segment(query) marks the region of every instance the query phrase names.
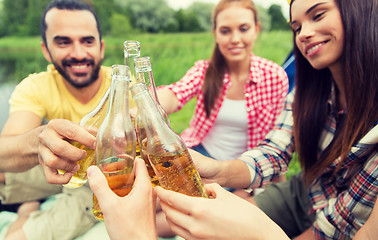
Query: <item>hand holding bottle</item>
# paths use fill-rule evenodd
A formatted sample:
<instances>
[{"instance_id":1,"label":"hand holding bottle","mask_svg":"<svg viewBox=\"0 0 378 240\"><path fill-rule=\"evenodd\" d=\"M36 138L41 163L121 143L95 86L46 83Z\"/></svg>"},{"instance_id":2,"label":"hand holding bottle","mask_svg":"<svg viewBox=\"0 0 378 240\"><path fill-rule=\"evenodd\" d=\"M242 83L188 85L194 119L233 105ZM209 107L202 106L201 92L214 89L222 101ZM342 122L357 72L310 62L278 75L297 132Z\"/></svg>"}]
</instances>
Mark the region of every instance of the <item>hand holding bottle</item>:
<instances>
[{"instance_id":1,"label":"hand holding bottle","mask_svg":"<svg viewBox=\"0 0 378 240\"><path fill-rule=\"evenodd\" d=\"M129 239L157 239L155 220L155 206L156 196L153 191L149 177L143 160L138 158L135 161L135 179L133 188L128 196L120 197L111 190L105 177L99 169L95 166L90 166L88 169L88 173L89 185L97 198L104 216L105 225L108 233L111 239L125 239L125 235Z\"/></svg>"},{"instance_id":2,"label":"hand holding bottle","mask_svg":"<svg viewBox=\"0 0 378 240\"><path fill-rule=\"evenodd\" d=\"M153 169L161 186L165 188L192 196L203 197L208 197L203 187L202 181L194 165L188 150L180 137L168 126L144 83L140 82L132 87L130 89L137 106L143 127L146 132L146 138L142 139L141 150L147 153L149 162Z\"/></svg>"},{"instance_id":3,"label":"hand holding bottle","mask_svg":"<svg viewBox=\"0 0 378 240\"><path fill-rule=\"evenodd\" d=\"M38 149L39 161L43 169L47 182L54 184L65 184L70 180L74 172L76 172L79 168L78 161L86 157L86 152L70 144L67 140L77 141L83 144L90 149L94 149L96 138L85 129L76 123L63 119L54 119L47 124L39 136L39 144ZM58 174L58 168L67 172L64 174Z\"/></svg>"},{"instance_id":4,"label":"hand holding bottle","mask_svg":"<svg viewBox=\"0 0 378 240\"><path fill-rule=\"evenodd\" d=\"M105 118L98 131L97 136L95 155L96 159L96 164L105 175L110 188L120 197L125 196L131 191L134 180L134 172L133 170L136 151L136 137L134 127L131 122L129 111L129 102L128 85L130 81L128 66L123 65L112 65L112 80L110 88L109 106ZM94 195L93 209L93 213L95 217L101 220L103 215L96 197Z\"/></svg>"},{"instance_id":5,"label":"hand holding bottle","mask_svg":"<svg viewBox=\"0 0 378 240\"><path fill-rule=\"evenodd\" d=\"M78 161L79 169L75 172L73 174L69 182L63 186L70 188L75 188L79 187L83 185L87 182L87 169L90 165L94 164L95 158L95 154L94 149L86 147L86 146L76 141L70 141L71 144L76 147L86 151L86 156L82 159ZM108 109L110 88L109 88L100 101L100 103L90 112L83 117L80 122L80 126L85 127L92 135L96 137L98 129L102 123L104 119ZM60 174L64 174L66 171L59 169Z\"/></svg>"},{"instance_id":6,"label":"hand holding bottle","mask_svg":"<svg viewBox=\"0 0 378 240\"><path fill-rule=\"evenodd\" d=\"M155 191L160 201L160 205L165 214L172 231L186 239L289 239L281 229L266 215L256 206L229 192L217 184L212 184L204 185L211 199L193 197L167 190L160 187L155 187Z\"/></svg>"}]
</instances>

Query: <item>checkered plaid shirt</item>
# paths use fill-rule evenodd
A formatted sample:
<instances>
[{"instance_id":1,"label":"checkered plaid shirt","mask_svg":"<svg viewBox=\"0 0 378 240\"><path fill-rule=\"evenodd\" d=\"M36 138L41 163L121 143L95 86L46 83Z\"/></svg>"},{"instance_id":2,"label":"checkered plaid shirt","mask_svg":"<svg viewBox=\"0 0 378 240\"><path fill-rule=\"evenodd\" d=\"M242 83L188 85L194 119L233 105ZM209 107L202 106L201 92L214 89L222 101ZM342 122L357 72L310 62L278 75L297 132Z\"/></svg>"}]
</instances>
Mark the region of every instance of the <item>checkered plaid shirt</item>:
<instances>
[{"instance_id":1,"label":"checkered plaid shirt","mask_svg":"<svg viewBox=\"0 0 378 240\"><path fill-rule=\"evenodd\" d=\"M378 191L378 155L377 151L378 147L378 127L376 123L366 136L351 148L346 161L343 162L340 171L334 176L333 172L340 163L340 159L336 159L331 165L326 168L322 175L313 182L309 189L309 195L312 206L312 211L316 211L316 220L313 225L313 229L315 236L319 239L352 239L356 232L365 222L369 216L376 200ZM268 184L274 176L278 176L280 172L287 170L287 166L295 149L292 132L293 119L292 114L292 107L293 93L289 94L283 111L277 121L275 126L261 145L243 154L241 158L249 167L251 172L251 187L253 188ZM326 148L333 138L335 131L337 114L334 110L333 100L329 100L329 113L327 121L323 131L322 139L318 151L319 155ZM354 166L360 166L357 170Z\"/></svg>"},{"instance_id":2,"label":"checkered plaid shirt","mask_svg":"<svg viewBox=\"0 0 378 240\"><path fill-rule=\"evenodd\" d=\"M248 118L248 147L249 149L257 145L265 136L274 125L276 119L283 108L288 89L288 79L284 70L277 64L269 60L251 54L250 73L250 77L245 88L245 95ZM209 118L206 117L203 94L202 89L204 77L209 64L208 60L201 60L196 62L194 66L188 70L181 80L168 86L160 86L167 87L175 94L179 101L179 107L177 110L181 109L188 101L197 96L195 111L194 115L191 120L189 128L183 131L181 136L188 147L196 146L202 141L212 126L216 119L228 89L231 83L229 74L226 72L223 80L224 82L222 91L212 110Z\"/></svg>"}]
</instances>

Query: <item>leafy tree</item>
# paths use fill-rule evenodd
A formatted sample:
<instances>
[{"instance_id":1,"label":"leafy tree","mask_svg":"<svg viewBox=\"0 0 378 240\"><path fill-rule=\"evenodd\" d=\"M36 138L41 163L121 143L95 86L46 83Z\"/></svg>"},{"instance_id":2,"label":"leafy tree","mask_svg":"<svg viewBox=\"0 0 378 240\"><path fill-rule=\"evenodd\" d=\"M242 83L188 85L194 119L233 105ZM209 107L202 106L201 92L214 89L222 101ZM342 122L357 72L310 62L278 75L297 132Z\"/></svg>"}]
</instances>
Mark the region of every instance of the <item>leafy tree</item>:
<instances>
[{"instance_id":1,"label":"leafy tree","mask_svg":"<svg viewBox=\"0 0 378 240\"><path fill-rule=\"evenodd\" d=\"M2 31L3 35L12 35L16 34L20 35L22 31L22 27L25 22L25 17L27 14L27 8L24 6L27 6L27 0L3 0L3 12L2 27Z\"/></svg>"},{"instance_id":2,"label":"leafy tree","mask_svg":"<svg viewBox=\"0 0 378 240\"><path fill-rule=\"evenodd\" d=\"M116 12L112 14L110 21L111 24L110 35L115 37L124 36L131 33L135 33L137 31L135 30L134 30L131 24L129 19L123 14L117 13Z\"/></svg>"},{"instance_id":3,"label":"leafy tree","mask_svg":"<svg viewBox=\"0 0 378 240\"><path fill-rule=\"evenodd\" d=\"M111 22L113 12L116 10L116 5L114 1L115 0L92 0L93 8L95 11L101 25L102 35L106 35L111 32L112 27Z\"/></svg>"},{"instance_id":4,"label":"leafy tree","mask_svg":"<svg viewBox=\"0 0 378 240\"><path fill-rule=\"evenodd\" d=\"M155 1L147 0L127 0L126 3L128 15L130 16L131 22L134 27L143 31L148 32L156 33L157 32L163 31L166 29L172 29L172 26L178 25L174 16L174 12L167 4L164 0L153 0Z\"/></svg>"},{"instance_id":5,"label":"leafy tree","mask_svg":"<svg viewBox=\"0 0 378 240\"><path fill-rule=\"evenodd\" d=\"M256 5L256 6L258 13L258 17L261 24L261 31L269 31L271 28L271 16L268 14L267 9L264 8L259 5Z\"/></svg>"},{"instance_id":6,"label":"leafy tree","mask_svg":"<svg viewBox=\"0 0 378 240\"><path fill-rule=\"evenodd\" d=\"M288 26L287 20L283 15L281 6L277 5L278 4L274 4L269 7L268 12L271 17L271 29L274 30L288 30L289 28L289 24Z\"/></svg>"},{"instance_id":7,"label":"leafy tree","mask_svg":"<svg viewBox=\"0 0 378 240\"><path fill-rule=\"evenodd\" d=\"M214 7L214 4L203 3L199 2L195 2L186 10L185 11L189 16L193 13L196 18L197 22L201 31L211 31L212 27L212 11Z\"/></svg>"},{"instance_id":8,"label":"leafy tree","mask_svg":"<svg viewBox=\"0 0 378 240\"><path fill-rule=\"evenodd\" d=\"M190 11L187 11L180 9L176 12L175 16L178 23L178 28L179 32L197 32L201 31L201 28L197 18L196 14Z\"/></svg>"},{"instance_id":9,"label":"leafy tree","mask_svg":"<svg viewBox=\"0 0 378 240\"><path fill-rule=\"evenodd\" d=\"M40 19L45 7L46 7L50 0L28 0L28 3L27 12L25 24L23 25L24 29L24 31L23 31L25 35L39 35L40 33Z\"/></svg>"}]
</instances>

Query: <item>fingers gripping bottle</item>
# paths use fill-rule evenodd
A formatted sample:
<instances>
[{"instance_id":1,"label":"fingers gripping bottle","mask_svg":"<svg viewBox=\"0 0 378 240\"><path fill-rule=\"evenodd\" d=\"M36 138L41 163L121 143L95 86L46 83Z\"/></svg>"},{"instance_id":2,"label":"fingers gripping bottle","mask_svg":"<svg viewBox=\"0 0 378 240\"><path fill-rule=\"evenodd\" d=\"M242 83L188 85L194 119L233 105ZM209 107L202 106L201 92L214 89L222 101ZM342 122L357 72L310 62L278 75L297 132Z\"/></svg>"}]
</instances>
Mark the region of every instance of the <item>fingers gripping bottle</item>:
<instances>
[{"instance_id":1,"label":"fingers gripping bottle","mask_svg":"<svg viewBox=\"0 0 378 240\"><path fill-rule=\"evenodd\" d=\"M106 113L108 109L109 101L109 95L110 89L108 89L100 101L96 108L82 118L79 124L83 127L87 129L92 135L96 136L97 132L105 117ZM69 141L73 146L77 147L86 151L86 157L83 159L77 162L80 166L79 170L75 172L69 182L63 186L70 188L75 188L79 187L83 185L87 182L87 168L95 162L95 150L88 148L82 144L75 141ZM60 173L64 173L64 171L59 170Z\"/></svg>"},{"instance_id":2,"label":"fingers gripping bottle","mask_svg":"<svg viewBox=\"0 0 378 240\"><path fill-rule=\"evenodd\" d=\"M195 167L187 148L181 138L168 126L146 87L144 83L138 83L130 88L133 97L138 109L138 111L141 116L143 126L146 131L147 137L144 144L146 144L148 157L161 186L164 188L192 196L204 197L208 197L203 185L202 181Z\"/></svg>"},{"instance_id":3,"label":"fingers gripping bottle","mask_svg":"<svg viewBox=\"0 0 378 240\"><path fill-rule=\"evenodd\" d=\"M128 87L130 80L128 67L124 65L112 65L112 80L110 88L110 94L108 111L106 116L98 131L95 153L96 159L96 164L104 174L108 182L109 187L119 196L125 196L131 191L134 180L134 173L133 169L135 157L136 137L134 127L131 122L129 111L129 91ZM93 213L96 218L102 220L103 216L96 197L94 195L93 209Z\"/></svg>"}]
</instances>

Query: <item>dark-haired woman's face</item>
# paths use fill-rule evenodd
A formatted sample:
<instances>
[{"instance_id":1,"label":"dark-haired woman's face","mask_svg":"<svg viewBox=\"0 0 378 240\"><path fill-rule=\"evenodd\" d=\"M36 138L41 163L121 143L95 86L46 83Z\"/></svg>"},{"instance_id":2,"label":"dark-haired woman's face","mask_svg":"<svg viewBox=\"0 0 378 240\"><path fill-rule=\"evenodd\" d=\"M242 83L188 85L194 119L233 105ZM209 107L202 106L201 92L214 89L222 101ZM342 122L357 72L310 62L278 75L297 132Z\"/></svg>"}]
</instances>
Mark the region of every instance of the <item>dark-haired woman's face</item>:
<instances>
[{"instance_id":1,"label":"dark-haired woman's face","mask_svg":"<svg viewBox=\"0 0 378 240\"><path fill-rule=\"evenodd\" d=\"M295 0L291 7L291 26L294 32L296 45L303 55L315 69L332 68L340 64L340 59L343 50L344 34L342 22L339 10L334 0Z\"/></svg>"}]
</instances>

